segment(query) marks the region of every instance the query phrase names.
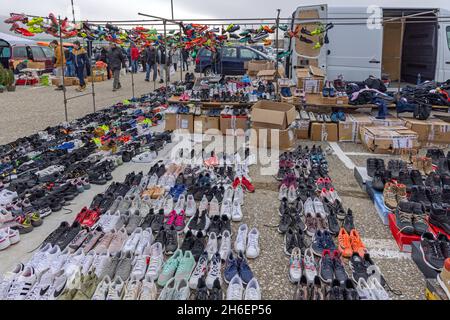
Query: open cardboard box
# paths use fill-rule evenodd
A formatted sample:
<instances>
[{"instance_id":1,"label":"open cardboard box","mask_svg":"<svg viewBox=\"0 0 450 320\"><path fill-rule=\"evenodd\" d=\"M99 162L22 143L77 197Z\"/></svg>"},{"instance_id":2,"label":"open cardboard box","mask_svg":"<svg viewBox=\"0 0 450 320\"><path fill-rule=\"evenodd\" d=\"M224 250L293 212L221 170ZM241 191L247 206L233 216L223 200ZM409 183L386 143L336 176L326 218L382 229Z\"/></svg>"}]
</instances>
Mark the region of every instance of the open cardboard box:
<instances>
[{"instance_id":1,"label":"open cardboard box","mask_svg":"<svg viewBox=\"0 0 450 320\"><path fill-rule=\"evenodd\" d=\"M273 62L269 61L261 60L250 60L252 61L244 62L244 67L247 71L247 74L251 76L256 76L260 71L274 69L274 66Z\"/></svg>"},{"instance_id":2,"label":"open cardboard box","mask_svg":"<svg viewBox=\"0 0 450 320\"><path fill-rule=\"evenodd\" d=\"M285 130L289 128L289 127L296 118L297 114L294 106L290 104L284 103L280 103L266 100L262 100L253 105L251 112L251 116L253 124L253 127L274 129Z\"/></svg>"},{"instance_id":3,"label":"open cardboard box","mask_svg":"<svg viewBox=\"0 0 450 320\"><path fill-rule=\"evenodd\" d=\"M310 66L307 68L299 68L296 70L297 82L297 87L304 90L307 93L321 93L323 89L324 84L325 74L322 69L314 66Z\"/></svg>"}]
</instances>

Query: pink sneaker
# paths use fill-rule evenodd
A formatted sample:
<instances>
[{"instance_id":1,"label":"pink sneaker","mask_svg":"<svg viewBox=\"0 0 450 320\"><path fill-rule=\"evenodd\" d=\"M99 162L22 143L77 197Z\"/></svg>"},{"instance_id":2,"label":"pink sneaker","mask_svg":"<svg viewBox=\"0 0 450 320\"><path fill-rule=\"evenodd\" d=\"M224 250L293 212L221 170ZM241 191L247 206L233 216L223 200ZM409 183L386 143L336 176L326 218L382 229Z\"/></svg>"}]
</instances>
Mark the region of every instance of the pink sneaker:
<instances>
[{"instance_id":1,"label":"pink sneaker","mask_svg":"<svg viewBox=\"0 0 450 320\"><path fill-rule=\"evenodd\" d=\"M175 230L178 232L180 232L184 230L185 226L185 216L186 218L185 211L183 210L178 214L176 215L175 222Z\"/></svg>"},{"instance_id":2,"label":"pink sneaker","mask_svg":"<svg viewBox=\"0 0 450 320\"><path fill-rule=\"evenodd\" d=\"M175 210L173 210L170 214L168 219L166 223L167 230L168 229L169 229L176 224L175 223L175 222L177 218L177 214Z\"/></svg>"}]
</instances>

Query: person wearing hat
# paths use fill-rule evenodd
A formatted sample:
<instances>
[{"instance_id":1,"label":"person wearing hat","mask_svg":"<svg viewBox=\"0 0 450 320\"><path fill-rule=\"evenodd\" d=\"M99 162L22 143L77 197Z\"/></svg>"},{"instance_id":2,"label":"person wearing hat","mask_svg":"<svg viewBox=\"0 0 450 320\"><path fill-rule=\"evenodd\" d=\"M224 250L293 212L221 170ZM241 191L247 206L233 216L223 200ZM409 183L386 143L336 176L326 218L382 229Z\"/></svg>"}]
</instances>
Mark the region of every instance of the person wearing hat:
<instances>
[{"instance_id":1,"label":"person wearing hat","mask_svg":"<svg viewBox=\"0 0 450 320\"><path fill-rule=\"evenodd\" d=\"M73 61L76 75L78 78L80 83L80 87L76 90L80 92L81 92L85 90L86 86L85 79L85 72L88 66L89 62L87 51L83 48L78 40L77 40L73 43L74 47L72 51L73 59Z\"/></svg>"},{"instance_id":2,"label":"person wearing hat","mask_svg":"<svg viewBox=\"0 0 450 320\"><path fill-rule=\"evenodd\" d=\"M112 42L110 44L111 48L109 52L108 58L111 69L113 73L114 82L113 83L113 91L117 91L118 90L122 87L120 81L120 72L122 68L122 67L126 68L125 56L124 56L121 48L117 47L116 43Z\"/></svg>"}]
</instances>

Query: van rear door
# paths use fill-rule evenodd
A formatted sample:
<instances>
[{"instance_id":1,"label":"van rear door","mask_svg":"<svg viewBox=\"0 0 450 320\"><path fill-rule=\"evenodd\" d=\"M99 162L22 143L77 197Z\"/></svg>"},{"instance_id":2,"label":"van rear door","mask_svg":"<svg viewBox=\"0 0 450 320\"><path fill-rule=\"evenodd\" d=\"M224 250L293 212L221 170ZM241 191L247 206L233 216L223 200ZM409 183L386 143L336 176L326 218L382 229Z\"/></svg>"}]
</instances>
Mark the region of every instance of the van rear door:
<instances>
[{"instance_id":1,"label":"van rear door","mask_svg":"<svg viewBox=\"0 0 450 320\"><path fill-rule=\"evenodd\" d=\"M371 75L381 79L383 35L383 28L381 24L377 25L377 17L383 18L382 8L378 8L378 12L368 10L367 7L328 7L328 18L336 25L328 33L329 40L327 56L327 78L331 80L336 79L339 75L343 75L345 80L352 81L363 81ZM358 19L364 17L367 19Z\"/></svg>"},{"instance_id":2,"label":"van rear door","mask_svg":"<svg viewBox=\"0 0 450 320\"><path fill-rule=\"evenodd\" d=\"M450 79L450 22L440 22L440 30L439 39L440 37L439 46L440 46L438 56L438 70L436 80L442 82ZM450 12L445 10L441 10L440 13L441 16L449 16Z\"/></svg>"}]
</instances>

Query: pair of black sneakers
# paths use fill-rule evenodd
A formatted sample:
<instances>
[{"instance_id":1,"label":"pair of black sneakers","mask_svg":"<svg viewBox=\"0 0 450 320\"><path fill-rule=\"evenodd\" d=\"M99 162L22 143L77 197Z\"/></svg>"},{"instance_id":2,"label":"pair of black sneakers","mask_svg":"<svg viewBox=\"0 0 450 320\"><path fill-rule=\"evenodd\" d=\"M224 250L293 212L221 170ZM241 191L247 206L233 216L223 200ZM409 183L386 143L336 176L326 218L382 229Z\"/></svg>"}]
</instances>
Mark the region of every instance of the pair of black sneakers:
<instances>
[{"instance_id":1,"label":"pair of black sneakers","mask_svg":"<svg viewBox=\"0 0 450 320\"><path fill-rule=\"evenodd\" d=\"M385 169L385 163L383 159L375 158L368 158L366 164L367 172L368 176L373 178L375 175L376 171L384 171Z\"/></svg>"},{"instance_id":2,"label":"pair of black sneakers","mask_svg":"<svg viewBox=\"0 0 450 320\"><path fill-rule=\"evenodd\" d=\"M188 231L185 235L185 236L184 240L180 247L183 253L190 250L196 262L197 261L198 261L200 257L203 253L205 249L206 245L206 241L205 234L201 232L198 232L195 236L192 231Z\"/></svg>"},{"instance_id":3,"label":"pair of black sneakers","mask_svg":"<svg viewBox=\"0 0 450 320\"><path fill-rule=\"evenodd\" d=\"M206 301L206 300L213 301L218 301L223 300L223 291L221 287L220 281L221 280L217 279L214 281L212 290L209 291L206 284L206 280L204 276L199 279L197 287L197 291L195 296L195 300Z\"/></svg>"},{"instance_id":4,"label":"pair of black sneakers","mask_svg":"<svg viewBox=\"0 0 450 320\"><path fill-rule=\"evenodd\" d=\"M160 243L166 255L173 255L175 251L179 248L178 241L178 233L173 226L172 227L168 229L163 227L157 232L155 239L155 243Z\"/></svg>"},{"instance_id":5,"label":"pair of black sneakers","mask_svg":"<svg viewBox=\"0 0 450 320\"><path fill-rule=\"evenodd\" d=\"M398 206L395 212L396 218L396 223L397 227L401 233L405 234L414 235L414 234L421 235L427 232L429 228L426 217L423 205L420 203L408 201L401 201Z\"/></svg>"}]
</instances>

